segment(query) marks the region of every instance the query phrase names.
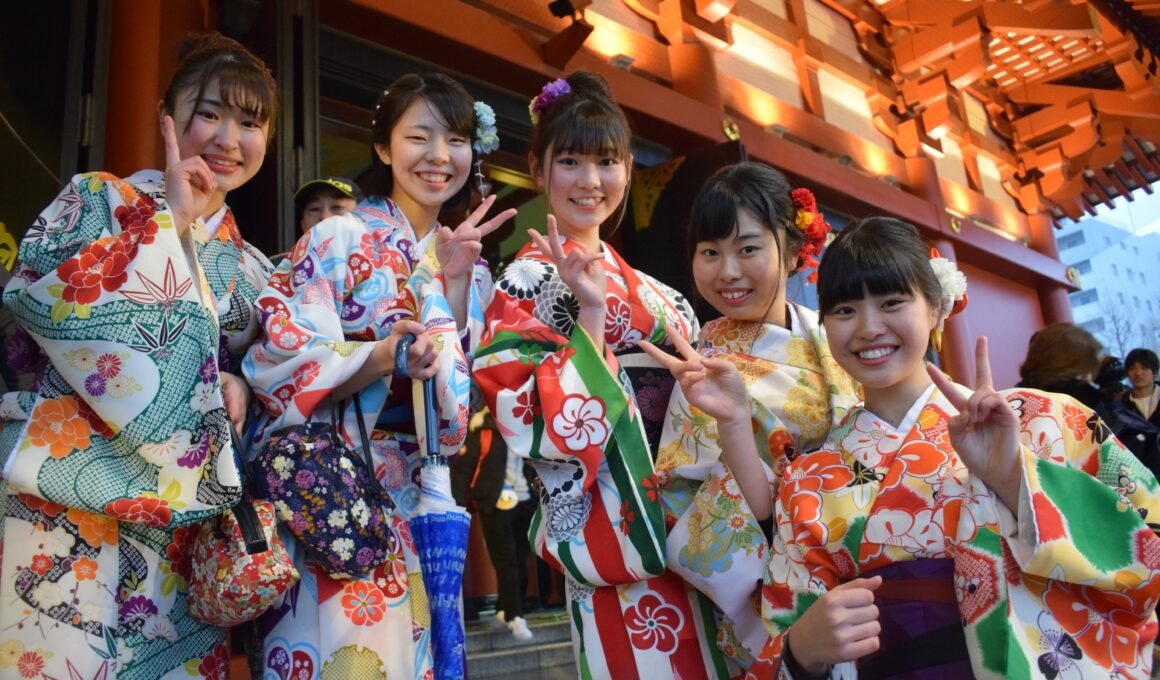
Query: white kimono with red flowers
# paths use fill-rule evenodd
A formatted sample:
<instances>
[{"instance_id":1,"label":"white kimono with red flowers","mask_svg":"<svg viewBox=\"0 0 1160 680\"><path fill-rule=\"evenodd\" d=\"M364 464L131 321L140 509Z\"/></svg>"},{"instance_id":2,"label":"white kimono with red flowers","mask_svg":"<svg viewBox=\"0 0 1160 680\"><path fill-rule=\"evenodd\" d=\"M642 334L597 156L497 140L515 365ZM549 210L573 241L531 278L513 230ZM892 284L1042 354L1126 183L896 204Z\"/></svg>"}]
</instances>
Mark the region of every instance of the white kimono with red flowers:
<instances>
[{"instance_id":1,"label":"white kimono with red flowers","mask_svg":"<svg viewBox=\"0 0 1160 680\"><path fill-rule=\"evenodd\" d=\"M271 270L267 259L243 240L228 207L179 238L164 200L163 175L145 170L123 181L104 172L75 176L29 229L20 248L20 265L5 292L5 303L49 360L33 403L4 399L3 418L27 416L5 468L8 485L0 576L0 675L33 678L227 678L229 661L224 629L199 623L186 614L187 544L203 519L213 518L240 498L241 490L218 371L233 371L258 328L252 305Z\"/></svg>"},{"instance_id":2,"label":"white kimono with red flowers","mask_svg":"<svg viewBox=\"0 0 1160 680\"><path fill-rule=\"evenodd\" d=\"M532 527L533 544L540 556L566 575L575 657L582 678L725 678L729 673L715 645L715 624L712 608L665 567L665 525L653 468L653 455L674 380L636 345L642 338L669 347L663 328L666 323L685 337L695 336L698 327L688 302L676 292L626 264L607 244L603 244L607 302L603 356L586 332L576 324L579 302L559 277L554 265L535 246L529 246L502 272L488 313L483 345L475 357L474 376L510 450L530 460L542 483L539 510ZM565 253L577 247L572 241L564 242Z\"/></svg>"}]
</instances>

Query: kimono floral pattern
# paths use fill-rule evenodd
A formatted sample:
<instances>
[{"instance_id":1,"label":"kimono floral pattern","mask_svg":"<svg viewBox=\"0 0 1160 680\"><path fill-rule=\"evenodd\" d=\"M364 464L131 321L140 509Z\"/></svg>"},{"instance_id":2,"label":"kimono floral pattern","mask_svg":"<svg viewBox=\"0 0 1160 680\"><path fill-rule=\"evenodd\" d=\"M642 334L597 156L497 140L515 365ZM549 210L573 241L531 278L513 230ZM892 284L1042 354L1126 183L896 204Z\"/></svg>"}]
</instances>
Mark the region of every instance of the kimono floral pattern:
<instances>
[{"instance_id":1,"label":"kimono floral pattern","mask_svg":"<svg viewBox=\"0 0 1160 680\"><path fill-rule=\"evenodd\" d=\"M257 304L267 336L248 353L242 367L264 409L255 436L259 447L281 429L314 421L330 422L330 394L363 365L377 341L387 338L395 321L414 318L424 324L440 350L440 369L435 378L440 422L440 447L445 456L456 453L466 433L470 382L468 357L478 341L491 280L483 260L476 262L466 327L458 330L445 296L433 238L421 243L401 210L388 199L370 198L348 215L324 220L298 242L259 297ZM293 539L288 546L303 579L289 591L282 604L259 619L264 635L266 677L289 677L303 667L326 673L357 669L356 677L385 673L392 678L423 678L431 674L430 620L419 562L408 525L419 499L418 475L421 459L410 381L387 377L364 388L359 397L374 461L374 475L394 504L387 560L359 579L330 579ZM274 459L263 474L274 483L300 484L293 462ZM339 423L356 451L361 451L355 406L348 403ZM324 518L336 531L361 517L347 514ZM291 522L299 517L279 508ZM351 512L366 512L356 502Z\"/></svg>"},{"instance_id":2,"label":"kimono floral pattern","mask_svg":"<svg viewBox=\"0 0 1160 680\"><path fill-rule=\"evenodd\" d=\"M47 360L36 393L19 393L18 408L2 408L7 442L15 424L25 425L11 447L5 444L7 487L0 579L0 676L14 671L22 677L226 677L225 630L192 620L185 605L190 571L189 545L202 519L213 518L239 498L241 489L218 375L233 369L258 330L252 303L271 272L268 260L243 240L228 207L212 218L213 234L201 219L179 239L164 199L163 176L146 170L125 180L101 172L74 177L29 229L21 246L19 266L5 293L5 302Z\"/></svg>"},{"instance_id":3,"label":"kimono floral pattern","mask_svg":"<svg viewBox=\"0 0 1160 680\"><path fill-rule=\"evenodd\" d=\"M636 346L642 338L669 347L663 326L667 323L687 338L698 330L690 306L678 293L630 267L604 243L607 305L603 357L587 333L576 325L579 303L557 274L555 266L533 245L525 249L500 277L488 313L483 347L475 354L475 377L510 450L530 460L542 480L539 509L531 530L536 552L567 577L574 650L581 676L602 678L727 677L730 673L711 642L715 634L711 608L665 568L664 524L653 467L653 454L673 380ZM577 246L566 240L566 253Z\"/></svg>"},{"instance_id":4,"label":"kimono floral pattern","mask_svg":"<svg viewBox=\"0 0 1160 680\"><path fill-rule=\"evenodd\" d=\"M821 451L798 458L789 466L777 498L777 529L763 593L763 614L772 637L751 670L751 678L776 675L785 631L825 589L889 565L932 558L953 559L954 589L974 676L981 678L1081 677L1148 677L1157 625L1154 610L1160 591L1160 540L1149 525L1160 510L1157 480L1077 402L1066 396L1018 389L1002 393L1020 417L1022 476L1019 507L1013 512L963 466L950 444L945 422L954 409L933 386L911 410L918 414L897 431L863 408L854 409Z\"/></svg>"},{"instance_id":5,"label":"kimono floral pattern","mask_svg":"<svg viewBox=\"0 0 1160 680\"><path fill-rule=\"evenodd\" d=\"M762 579L769 556L767 541L726 464L722 461L715 420L690 405L678 385L670 400L656 465L668 530L668 567L709 599L719 615L719 647L742 668L748 667L768 637L759 614L759 592L752 586ZM771 494L776 494L776 480L794 453L819 447L830 430L860 398L854 384L832 358L816 312L790 304L788 320L790 328L721 318L708 323L701 333L699 352L727 358L736 363L748 390L756 444L771 485Z\"/></svg>"}]
</instances>

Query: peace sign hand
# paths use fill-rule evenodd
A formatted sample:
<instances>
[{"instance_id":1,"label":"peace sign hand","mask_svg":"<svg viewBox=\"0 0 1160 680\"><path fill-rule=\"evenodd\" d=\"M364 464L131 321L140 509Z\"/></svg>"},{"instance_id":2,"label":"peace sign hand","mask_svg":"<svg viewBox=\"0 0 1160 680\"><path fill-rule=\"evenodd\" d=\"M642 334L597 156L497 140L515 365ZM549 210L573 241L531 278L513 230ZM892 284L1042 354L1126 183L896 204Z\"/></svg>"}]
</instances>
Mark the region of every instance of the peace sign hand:
<instances>
[{"instance_id":1,"label":"peace sign hand","mask_svg":"<svg viewBox=\"0 0 1160 680\"><path fill-rule=\"evenodd\" d=\"M182 160L173 117L164 113L160 120L166 155L166 199L179 237L183 236L193 222L205 213L217 188L216 178L203 159L196 155Z\"/></svg>"},{"instance_id":2,"label":"peace sign hand","mask_svg":"<svg viewBox=\"0 0 1160 680\"><path fill-rule=\"evenodd\" d=\"M454 230L441 226L436 235L436 255L440 263L444 276L448 280L458 280L470 276L474 264L482 250L482 238L488 235L517 213L516 208L508 209L482 224L478 223L496 201L496 195L489 196Z\"/></svg>"},{"instance_id":3,"label":"peace sign hand","mask_svg":"<svg viewBox=\"0 0 1160 680\"><path fill-rule=\"evenodd\" d=\"M960 413L948 419L949 436L956 452L971 474L979 478L1000 496L1011 511L1017 511L1021 473L1018 435L1020 424L1017 414L1002 396L994 389L989 361L987 337L983 336L978 339L976 349L976 391L966 397L943 372L931 365L926 368L936 386Z\"/></svg>"},{"instance_id":4,"label":"peace sign hand","mask_svg":"<svg viewBox=\"0 0 1160 680\"><path fill-rule=\"evenodd\" d=\"M586 309L601 311L601 321L606 307L605 297L606 285L605 273L599 263L605 257L600 253L590 253L582 246L578 246L570 253L565 255L554 215L548 215L547 220L548 234L546 238L534 230L528 230L529 235L539 248L556 266L561 279L570 289L577 298L582 312Z\"/></svg>"},{"instance_id":5,"label":"peace sign hand","mask_svg":"<svg viewBox=\"0 0 1160 680\"><path fill-rule=\"evenodd\" d=\"M741 374L733 363L724 359L703 357L671 326L665 325L666 334L681 356L675 357L666 353L647 341L640 341L639 346L663 367L668 370L680 384L682 391L689 403L716 419L722 427L743 419L747 426L750 415L748 398Z\"/></svg>"}]
</instances>

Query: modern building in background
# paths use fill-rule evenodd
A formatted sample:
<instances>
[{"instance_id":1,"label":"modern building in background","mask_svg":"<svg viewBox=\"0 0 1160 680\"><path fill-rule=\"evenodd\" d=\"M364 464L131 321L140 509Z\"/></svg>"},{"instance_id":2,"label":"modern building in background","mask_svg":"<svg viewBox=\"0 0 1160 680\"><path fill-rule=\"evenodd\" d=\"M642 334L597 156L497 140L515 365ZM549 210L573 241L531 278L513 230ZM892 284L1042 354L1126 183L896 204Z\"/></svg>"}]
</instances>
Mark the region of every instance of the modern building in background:
<instances>
[{"instance_id":1,"label":"modern building in background","mask_svg":"<svg viewBox=\"0 0 1160 680\"><path fill-rule=\"evenodd\" d=\"M1074 269L1080 278L1081 290L1069 294L1075 322L1090 331L1103 342L1106 352L1122 358L1132 348L1141 346L1160 351L1160 232L1139 235L1098 218L1090 218L1075 222L1065 219L1056 235L1061 261Z\"/></svg>"}]
</instances>

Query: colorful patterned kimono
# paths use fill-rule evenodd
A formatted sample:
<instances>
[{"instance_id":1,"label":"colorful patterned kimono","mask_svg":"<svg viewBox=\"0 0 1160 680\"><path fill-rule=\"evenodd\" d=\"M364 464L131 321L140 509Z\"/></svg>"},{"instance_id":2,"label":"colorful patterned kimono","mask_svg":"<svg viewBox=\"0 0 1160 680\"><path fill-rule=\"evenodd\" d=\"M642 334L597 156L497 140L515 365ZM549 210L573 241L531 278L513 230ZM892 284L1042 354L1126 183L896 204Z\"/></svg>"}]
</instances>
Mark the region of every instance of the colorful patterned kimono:
<instances>
[{"instance_id":1,"label":"colorful patterned kimono","mask_svg":"<svg viewBox=\"0 0 1160 680\"><path fill-rule=\"evenodd\" d=\"M742 668L748 668L768 638L759 613L759 587L768 559L768 542L721 456L715 420L689 404L678 384L671 398L656 466L668 528L668 567L711 600L718 611L718 643L724 653ZM852 381L833 359L815 312L790 304L788 318L791 328L722 318L707 324L701 335L700 352L706 356L721 355L736 363L747 386L757 447L773 492L789 456L818 447L832 428L859 399Z\"/></svg>"},{"instance_id":2,"label":"colorful patterned kimono","mask_svg":"<svg viewBox=\"0 0 1160 680\"><path fill-rule=\"evenodd\" d=\"M825 590L860 576L920 571L924 564L948 564L941 586L954 615L949 624L969 657L968 678L1082 677L1149 677L1157 625L1153 611L1160 591L1160 540L1150 526L1160 515L1157 480L1112 435L1090 410L1067 396L1030 390L1011 390L1002 393L1019 415L1022 465L1019 506L1013 514L986 485L969 473L950 445L947 417L956 411L933 385L917 402L896 430L862 407L853 409L822 450L796 459L787 470L778 496L776 533L763 596L763 613L772 636L751 677L771 677L777 666L787 629ZM883 621L882 592L890 583L888 578L876 596Z\"/></svg>"},{"instance_id":3,"label":"colorful patterned kimono","mask_svg":"<svg viewBox=\"0 0 1160 680\"><path fill-rule=\"evenodd\" d=\"M144 170L125 181L104 173L76 176L30 228L20 249L21 265L7 289L4 300L50 360L33 404L6 403L5 418L28 416L6 466L8 490L0 584L0 676L70 678L227 677L229 659L224 629L197 623L186 614L187 544L199 520L213 517L238 500L241 490L218 371L229 371L258 331L252 305L270 272L268 260L242 240L229 208L223 208L212 237L200 220L180 239L164 201L162 173Z\"/></svg>"},{"instance_id":4,"label":"colorful patterned kimono","mask_svg":"<svg viewBox=\"0 0 1160 680\"><path fill-rule=\"evenodd\" d=\"M503 272L487 315L487 332L475 362L475 378L510 450L530 460L541 480L540 507L530 531L538 554L566 575L573 645L581 678L699 678L724 674L712 640L713 613L677 577L653 578L665 574L664 523L653 468L653 454L674 380L636 346L643 339L666 345L665 323L686 337L697 330L690 305L675 291L630 267L604 243L607 304L603 356L589 335L575 323L580 305L549 260L535 247L526 248ZM578 246L566 240L565 253Z\"/></svg>"},{"instance_id":5,"label":"colorful patterned kimono","mask_svg":"<svg viewBox=\"0 0 1160 680\"><path fill-rule=\"evenodd\" d=\"M440 442L444 455L455 455L466 433L470 379L464 348L479 338L484 306L479 295L490 295L491 279L481 260L476 266L467 329L459 333L447 301L432 238L424 252L417 252L418 239L401 210L387 199L373 198L359 205L354 213L325 220L303 237L276 271L258 303L267 337L247 354L244 370L265 410L256 439L259 446L284 427L330 419L330 395L363 365L377 342L386 338L396 320L421 319L440 348L440 366L436 381L441 423ZM392 519L395 553L363 579L334 581L307 559L296 541L288 545L303 578L261 621L265 634L265 677L283 679L306 672L332 678L422 678L431 676L430 625L426 593L408 523L418 504L421 454L414 427L422 406L412 400L412 381L387 377L367 385L360 393L362 414L370 437L376 475L397 506ZM362 451L354 405L347 403L342 426L356 451Z\"/></svg>"}]
</instances>

